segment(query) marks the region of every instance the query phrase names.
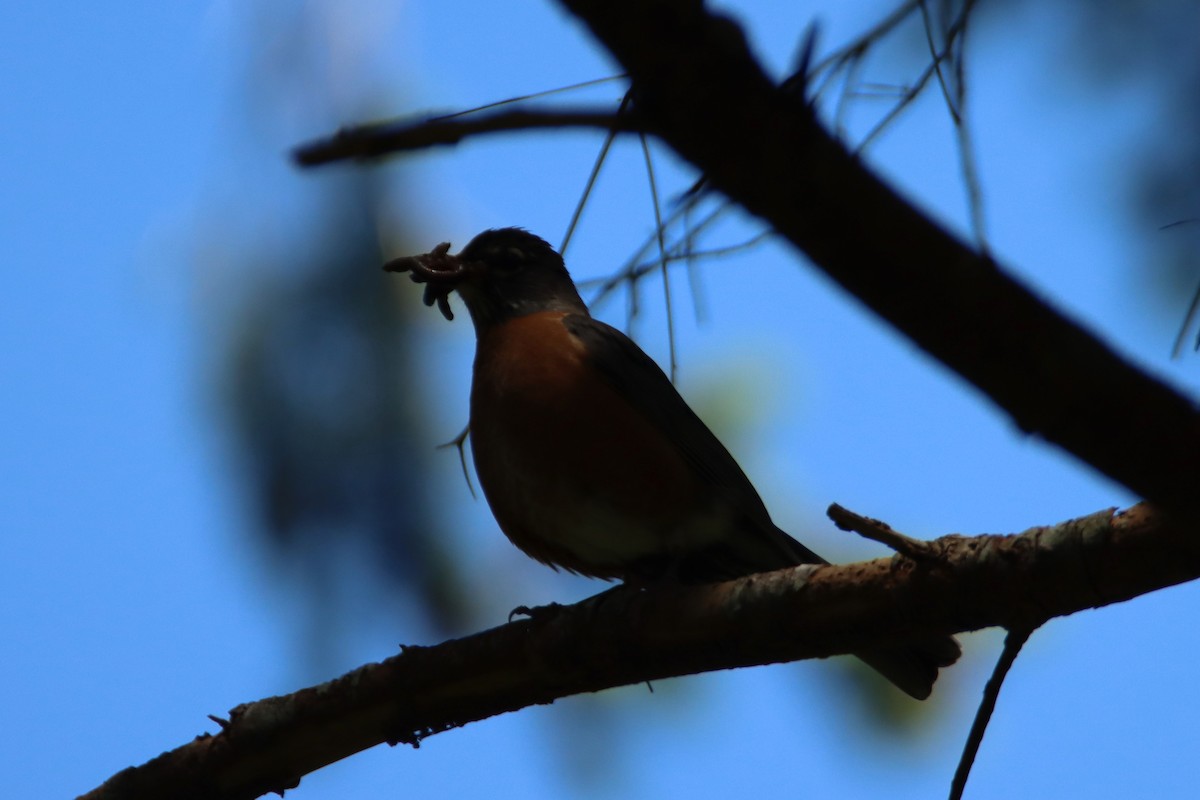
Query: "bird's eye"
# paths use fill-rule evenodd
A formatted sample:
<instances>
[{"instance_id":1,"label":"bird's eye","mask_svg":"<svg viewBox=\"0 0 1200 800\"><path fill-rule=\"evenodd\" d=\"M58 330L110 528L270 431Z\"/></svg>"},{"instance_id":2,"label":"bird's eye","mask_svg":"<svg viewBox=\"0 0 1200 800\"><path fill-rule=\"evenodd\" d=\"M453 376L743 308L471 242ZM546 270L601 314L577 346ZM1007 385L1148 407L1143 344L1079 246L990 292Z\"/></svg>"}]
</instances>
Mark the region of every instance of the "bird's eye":
<instances>
[{"instance_id":1,"label":"bird's eye","mask_svg":"<svg viewBox=\"0 0 1200 800\"><path fill-rule=\"evenodd\" d=\"M511 273L523 266L525 259L525 254L521 249L514 247L510 247L497 251L491 262L492 268L503 273Z\"/></svg>"}]
</instances>

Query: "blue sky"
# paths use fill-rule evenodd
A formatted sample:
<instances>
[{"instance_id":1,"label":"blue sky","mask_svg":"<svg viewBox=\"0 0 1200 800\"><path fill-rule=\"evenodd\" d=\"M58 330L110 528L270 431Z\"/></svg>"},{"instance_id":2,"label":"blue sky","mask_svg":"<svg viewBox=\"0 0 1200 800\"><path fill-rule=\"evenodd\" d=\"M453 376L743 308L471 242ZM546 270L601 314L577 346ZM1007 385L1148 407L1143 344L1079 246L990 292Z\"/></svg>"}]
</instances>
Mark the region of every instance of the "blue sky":
<instances>
[{"instance_id":1,"label":"blue sky","mask_svg":"<svg viewBox=\"0 0 1200 800\"><path fill-rule=\"evenodd\" d=\"M247 131L239 72L249 58L272 56L270 36L250 36L248 20L295 12L284 3L139 3L116 5L8 4L0 15L0 115L0 231L8 289L0 314L1 436L0 677L7 720L0 797L68 797L213 727L204 715L329 678L421 636L402 620L348 632L342 648L318 669L302 655L302 625L290 596L264 579L260 553L246 548L248 518L214 407L207 296L232 277L199 222L236 197L258 202L240 235L295 236L282 221L330 176L293 170L283 156L299 140L316 135L300 112L270 130ZM835 501L918 535L1017 531L1133 501L1127 492L1018 432L966 385L913 349L784 248L768 247L705 273L706 322L679 313L681 388L698 406L726 414L739 457L783 527L839 560L882 554L823 523L820 509ZM910 740L887 739L862 727L863 708L817 663L690 678L692 692L628 690L513 714L429 739L420 750L378 748L305 778L296 798L365 796L380 789L438 797L732 797L779 791L805 796L924 798L944 794L999 639L994 633L966 637L967 658L940 683L927 728ZM1151 305L1134 268L1152 231L1136 229L1125 214L1121 158L1153 110L1133 84L1100 101L1057 66L1053 13L1030 13L1020 49L999 36L977 38L973 114L993 249L1039 291L1150 369L1196 390L1196 359L1167 360L1177 317ZM1188 795L1200 690L1193 678L1200 588L1191 585L1052 623L1035 636L1011 675L973 775L968 797ZM467 107L613 72L582 30L552 4L400 3L312 2L320 64L304 74L332 97L395 97L385 111ZM425 185L420 208L397 210L427 221L427 246L449 239L458 247L482 228L517 223L558 241L599 142L592 135L484 141L440 152L412 170ZM870 160L922 205L961 230L966 218L954 144L935 93L872 149ZM653 223L636 147L619 147L567 259L578 278L608 273ZM862 29L864 12L767 1L736 4L755 47L776 72L786 69L805 26L817 14L826 48ZM431 315L420 341L427 363L438 439L461 428L472 345L470 327ZM512 553L482 503L470 503L451 455L437 464L455 529L470 541L475 569L542 570ZM537 585L550 596L495 596L497 624L514 604L582 598L600 585L566 580ZM651 288L634 331L652 355L665 358L664 320ZM610 731L572 728L576 703L597 703ZM557 739L592 739L574 767ZM660 153L667 179L686 180ZM600 313L621 324L619 301Z\"/></svg>"}]
</instances>

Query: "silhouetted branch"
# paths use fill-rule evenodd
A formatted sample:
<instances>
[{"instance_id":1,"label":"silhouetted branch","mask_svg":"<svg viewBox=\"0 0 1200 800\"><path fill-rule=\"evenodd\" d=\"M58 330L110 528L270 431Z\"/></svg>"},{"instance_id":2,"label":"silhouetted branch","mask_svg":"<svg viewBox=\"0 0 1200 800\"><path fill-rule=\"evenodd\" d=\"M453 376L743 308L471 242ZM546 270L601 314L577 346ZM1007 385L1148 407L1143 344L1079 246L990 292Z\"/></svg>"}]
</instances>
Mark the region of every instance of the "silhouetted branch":
<instances>
[{"instance_id":1,"label":"silhouetted branch","mask_svg":"<svg viewBox=\"0 0 1200 800\"><path fill-rule=\"evenodd\" d=\"M519 108L497 112L464 116L458 114L412 120L395 121L344 128L331 137L299 146L293 153L297 163L304 166L315 166L340 160L375 158L392 153L455 144L470 136L503 132L580 127L633 132L642 130L632 116L625 114L618 116L613 110L556 108L552 110Z\"/></svg>"},{"instance_id":2,"label":"silhouetted branch","mask_svg":"<svg viewBox=\"0 0 1200 800\"><path fill-rule=\"evenodd\" d=\"M740 28L731 19L711 14L696 0L559 0L580 17L627 71L638 97L635 109L643 123L706 176L714 187L765 220L847 290L932 355L984 392L1024 431L1046 439L1167 510L1200 521L1200 416L1193 402L1120 357L1097 338L1041 300L986 256L980 254L897 194L823 129L809 103L776 87L750 53Z\"/></svg>"},{"instance_id":3,"label":"silhouetted branch","mask_svg":"<svg viewBox=\"0 0 1200 800\"><path fill-rule=\"evenodd\" d=\"M1029 631L1050 618L1108 604L1200 577L1200 538L1141 505L1119 515L1110 510L1014 536L948 536L927 543L937 559L920 562L896 556L848 565L805 566L707 586L665 586L643 591L620 588L588 600L433 647L410 647L381 663L366 665L330 683L234 708L216 735L206 734L139 767L120 772L83 800L170 798L177 800L240 800L295 786L304 774L382 742L417 744L425 737L492 716L574 694L707 671L819 657L891 645L911 638L997 626Z\"/></svg>"},{"instance_id":4,"label":"silhouetted branch","mask_svg":"<svg viewBox=\"0 0 1200 800\"><path fill-rule=\"evenodd\" d=\"M1009 671L1032 632L1028 629L1013 629L1008 632L1001 654L990 678L985 687L984 692L952 781L949 800L961 800L971 770L997 702L1000 690Z\"/></svg>"}]
</instances>

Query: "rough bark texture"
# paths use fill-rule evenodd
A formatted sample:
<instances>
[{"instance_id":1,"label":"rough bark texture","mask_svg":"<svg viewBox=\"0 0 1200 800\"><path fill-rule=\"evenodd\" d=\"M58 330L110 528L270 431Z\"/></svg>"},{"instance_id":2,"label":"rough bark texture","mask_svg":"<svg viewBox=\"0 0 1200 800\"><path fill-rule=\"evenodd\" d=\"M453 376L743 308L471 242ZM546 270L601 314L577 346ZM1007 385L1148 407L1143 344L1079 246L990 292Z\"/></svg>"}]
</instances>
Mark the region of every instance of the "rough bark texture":
<instances>
[{"instance_id":1,"label":"rough bark texture","mask_svg":"<svg viewBox=\"0 0 1200 800\"><path fill-rule=\"evenodd\" d=\"M617 589L587 600L433 647L411 647L381 663L367 665L329 683L235 708L220 734L205 735L142 766L123 771L84 798L91 800L164 798L226 800L255 797L295 786L304 774L382 742L418 744L421 738L481 719L574 694L699 672L827 656L895 643L916 635L965 631L991 626L1031 628L1050 618L1116 602L1200 576L1200 538L1142 505L1115 516L1111 510L1015 536L947 536L930 543L932 558L916 562L899 556L846 565L807 566L704 587L670 587L640 592Z\"/></svg>"}]
</instances>

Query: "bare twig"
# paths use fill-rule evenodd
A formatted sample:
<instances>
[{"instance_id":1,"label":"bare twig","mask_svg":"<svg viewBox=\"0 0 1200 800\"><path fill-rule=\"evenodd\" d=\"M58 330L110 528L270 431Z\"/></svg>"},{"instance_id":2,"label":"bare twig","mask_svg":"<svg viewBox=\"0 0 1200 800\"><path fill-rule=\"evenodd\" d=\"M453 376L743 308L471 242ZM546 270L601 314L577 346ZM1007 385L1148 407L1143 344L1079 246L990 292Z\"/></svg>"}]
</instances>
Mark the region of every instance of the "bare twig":
<instances>
[{"instance_id":1,"label":"bare twig","mask_svg":"<svg viewBox=\"0 0 1200 800\"><path fill-rule=\"evenodd\" d=\"M1200 287L1197 288L1193 295L1171 351L1171 358L1179 358L1190 327L1200 311ZM1193 225L1200 223L1200 219L1190 218L1175 221L1162 226L1158 229L1161 231L1187 225ZM1198 331L1195 343L1195 349L1200 350L1200 331Z\"/></svg>"},{"instance_id":2,"label":"bare twig","mask_svg":"<svg viewBox=\"0 0 1200 800\"><path fill-rule=\"evenodd\" d=\"M956 40L966 23L971 4L969 2L961 14L945 32L945 41L941 50L931 50L931 60L915 81L900 97L890 110L875 124L855 147L855 153L862 153L922 94L932 77L937 76L953 121L957 124L959 117L946 87L941 67L942 62L952 57L955 52ZM917 4L924 13L925 8L923 0L917 0Z\"/></svg>"},{"instance_id":3,"label":"bare twig","mask_svg":"<svg viewBox=\"0 0 1200 800\"><path fill-rule=\"evenodd\" d=\"M1192 298L1171 351L1172 358L1179 358L1184 344L1187 338L1187 333L1193 321L1200 311L1200 287L1196 288ZM1200 351L1200 331L1198 331L1195 347Z\"/></svg>"},{"instance_id":4,"label":"bare twig","mask_svg":"<svg viewBox=\"0 0 1200 800\"><path fill-rule=\"evenodd\" d=\"M452 439L437 446L437 449L444 449L452 446L456 448L459 458L463 476L465 480L472 498L478 499L470 476L465 453L465 443L469 435L470 429L470 424L468 423L457 436Z\"/></svg>"},{"instance_id":5,"label":"bare twig","mask_svg":"<svg viewBox=\"0 0 1200 800\"><path fill-rule=\"evenodd\" d=\"M832 124L836 135L843 139L847 138L845 121L852 98L856 96L860 82L859 77L865 63L865 58L855 58L849 62L843 72L844 77L841 90L836 101Z\"/></svg>"},{"instance_id":6,"label":"bare twig","mask_svg":"<svg viewBox=\"0 0 1200 800\"><path fill-rule=\"evenodd\" d=\"M607 278L599 281L599 289L591 299L589 305L598 303L625 281L634 283L649 270L643 270L643 260L648 252L657 243L657 233L652 233L634 253L628 258L623 266ZM727 203L723 203L703 217L700 221L689 225L683 239L685 245L682 255L687 256L686 242L693 240L700 234L721 219L733 207ZM688 210L695 207L699 200L697 196L691 195L665 218L663 226L668 228ZM679 248L673 243L668 248L668 261L678 260Z\"/></svg>"},{"instance_id":7,"label":"bare twig","mask_svg":"<svg viewBox=\"0 0 1200 800\"><path fill-rule=\"evenodd\" d=\"M668 339L669 361L669 375L672 383L676 383L677 373L677 357L670 281L665 240L665 229L660 204L654 167L650 148L646 135L642 133L639 137L644 157L655 220L655 233L658 246L659 260L662 275Z\"/></svg>"},{"instance_id":8,"label":"bare twig","mask_svg":"<svg viewBox=\"0 0 1200 800\"><path fill-rule=\"evenodd\" d=\"M987 256L990 250L986 228L982 188L973 138L972 128L967 115L966 46L970 15L977 0L965 0L958 22L958 34L953 52L954 81L956 92L955 102L949 105L956 132L962 172L976 245L980 252Z\"/></svg>"},{"instance_id":9,"label":"bare twig","mask_svg":"<svg viewBox=\"0 0 1200 800\"><path fill-rule=\"evenodd\" d=\"M684 208L683 223L683 235L681 244L684 250L687 279L692 302L693 318L697 324L701 324L707 320L707 306L702 284L700 280L695 247L697 235L691 230L692 216L692 207L688 206Z\"/></svg>"},{"instance_id":10,"label":"bare twig","mask_svg":"<svg viewBox=\"0 0 1200 800\"><path fill-rule=\"evenodd\" d=\"M1006 636L1003 649L991 676L985 687L984 694L972 725L953 779L949 796L950 800L960 800L988 724L993 713L1001 687L1016 658L1032 631L1025 628L1009 629Z\"/></svg>"},{"instance_id":11,"label":"bare twig","mask_svg":"<svg viewBox=\"0 0 1200 800\"><path fill-rule=\"evenodd\" d=\"M624 268L610 276L579 280L577 284L581 290L598 287L604 290L591 300L593 304L604 298L608 290L623 282L637 281L660 269L664 260L669 265L682 262L689 268L697 265L701 261L719 259L756 248L773 235L773 231L765 230L742 241L701 250L685 249L689 243L686 239L677 246L668 246L668 253L663 260L646 261Z\"/></svg>"},{"instance_id":12,"label":"bare twig","mask_svg":"<svg viewBox=\"0 0 1200 800\"><path fill-rule=\"evenodd\" d=\"M593 189L613 143L618 133L617 127L612 127L609 131L594 162L583 190L574 210L558 252L565 257L569 244ZM620 118L627 110L632 97L632 92L627 90L618 108L616 116Z\"/></svg>"},{"instance_id":13,"label":"bare twig","mask_svg":"<svg viewBox=\"0 0 1200 800\"><path fill-rule=\"evenodd\" d=\"M875 44L884 38L908 18L922 0L907 0L870 29L851 42L835 51L814 65L806 75L811 79L827 72L832 74L853 60L860 58ZM813 94L819 94L822 89L818 88Z\"/></svg>"},{"instance_id":14,"label":"bare twig","mask_svg":"<svg viewBox=\"0 0 1200 800\"><path fill-rule=\"evenodd\" d=\"M884 544L899 553L916 561L927 561L937 559L939 555L935 547L928 542L911 537L895 530L885 523L879 520L859 515L835 503L828 507L826 514L840 529L857 533L866 538Z\"/></svg>"},{"instance_id":15,"label":"bare twig","mask_svg":"<svg viewBox=\"0 0 1200 800\"><path fill-rule=\"evenodd\" d=\"M961 120L953 98L941 69L941 63L946 53L950 52L950 43L946 42L946 48L940 53L934 41L932 24L927 5L927 0L920 0L919 4L926 41L931 58L931 65L935 70L946 106L955 125L959 124Z\"/></svg>"},{"instance_id":16,"label":"bare twig","mask_svg":"<svg viewBox=\"0 0 1200 800\"><path fill-rule=\"evenodd\" d=\"M432 120L446 120L464 116L499 107L574 91L620 80L625 80L627 76L622 74L593 79L565 86L507 98L502 100L432 118Z\"/></svg>"}]
</instances>

